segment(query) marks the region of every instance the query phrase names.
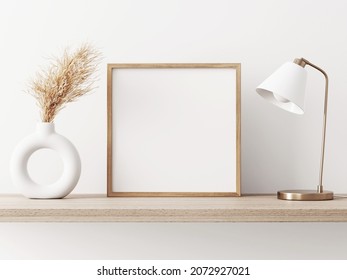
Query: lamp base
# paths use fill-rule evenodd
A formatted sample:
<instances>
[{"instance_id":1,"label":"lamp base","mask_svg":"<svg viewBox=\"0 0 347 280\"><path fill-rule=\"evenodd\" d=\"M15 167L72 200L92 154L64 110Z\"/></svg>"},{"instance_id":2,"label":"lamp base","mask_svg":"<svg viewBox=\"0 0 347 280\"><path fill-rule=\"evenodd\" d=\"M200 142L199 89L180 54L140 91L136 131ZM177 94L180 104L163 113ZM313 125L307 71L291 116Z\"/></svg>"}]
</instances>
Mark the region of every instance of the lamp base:
<instances>
[{"instance_id":1,"label":"lamp base","mask_svg":"<svg viewBox=\"0 0 347 280\"><path fill-rule=\"evenodd\" d=\"M277 194L277 198L280 199L285 200L306 201L313 201L328 200L332 200L333 198L333 192L328 191L320 192L322 193L309 190L286 190L282 191L278 191Z\"/></svg>"}]
</instances>

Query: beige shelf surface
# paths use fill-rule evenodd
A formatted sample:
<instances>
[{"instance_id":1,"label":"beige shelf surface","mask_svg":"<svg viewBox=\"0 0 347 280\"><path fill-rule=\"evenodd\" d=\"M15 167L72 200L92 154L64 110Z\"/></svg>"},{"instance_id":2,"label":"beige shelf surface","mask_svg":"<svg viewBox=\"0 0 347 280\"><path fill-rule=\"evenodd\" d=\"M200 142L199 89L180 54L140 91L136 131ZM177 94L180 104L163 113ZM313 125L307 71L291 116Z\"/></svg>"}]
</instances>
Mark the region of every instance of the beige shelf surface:
<instances>
[{"instance_id":1,"label":"beige shelf surface","mask_svg":"<svg viewBox=\"0 0 347 280\"><path fill-rule=\"evenodd\" d=\"M108 198L104 195L71 195L64 199L43 200L35 199L28 199L19 195L0 195L0 222L7 222L347 222L347 198L337 198L330 201L308 202L288 201L278 200L274 195L252 195L239 197L221 198L121 198Z\"/></svg>"}]
</instances>

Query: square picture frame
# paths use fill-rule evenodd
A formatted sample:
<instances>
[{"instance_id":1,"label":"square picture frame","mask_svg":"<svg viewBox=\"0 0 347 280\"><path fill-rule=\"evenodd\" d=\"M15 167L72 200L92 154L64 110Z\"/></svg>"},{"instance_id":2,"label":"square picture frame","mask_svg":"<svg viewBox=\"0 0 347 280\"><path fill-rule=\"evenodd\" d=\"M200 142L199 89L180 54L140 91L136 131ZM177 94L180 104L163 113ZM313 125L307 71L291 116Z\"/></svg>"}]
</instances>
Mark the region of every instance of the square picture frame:
<instances>
[{"instance_id":1,"label":"square picture frame","mask_svg":"<svg viewBox=\"0 0 347 280\"><path fill-rule=\"evenodd\" d=\"M241 196L241 63L170 64L107 64L107 196L112 197L214 197Z\"/></svg>"}]
</instances>

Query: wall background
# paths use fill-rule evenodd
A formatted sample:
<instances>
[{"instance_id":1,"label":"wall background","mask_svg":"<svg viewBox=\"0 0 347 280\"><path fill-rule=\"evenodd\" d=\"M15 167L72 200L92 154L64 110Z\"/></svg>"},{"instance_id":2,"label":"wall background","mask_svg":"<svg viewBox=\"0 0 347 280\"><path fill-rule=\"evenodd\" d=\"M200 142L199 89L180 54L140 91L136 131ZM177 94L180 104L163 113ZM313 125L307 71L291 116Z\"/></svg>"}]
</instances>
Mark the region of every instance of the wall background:
<instances>
[{"instance_id":1,"label":"wall background","mask_svg":"<svg viewBox=\"0 0 347 280\"><path fill-rule=\"evenodd\" d=\"M14 0L0 3L0 72L1 82L0 125L2 133L0 143L0 193L16 193L9 176L8 165L13 149L20 139L32 132L39 117L33 98L24 92L30 79L40 67L46 65L48 56L59 55L67 45L74 47L87 40L91 41L103 51L104 58L100 72L99 88L92 94L69 106L60 113L56 120L56 130L68 137L78 147L83 165L81 179L74 193L103 193L106 188L106 64L120 62L138 63L169 62L242 62L242 193L273 193L280 188L314 188L318 181L324 79L320 73L309 68L306 112L303 117L287 113L262 100L255 92L255 87L284 62L302 56L325 69L330 77L330 94L324 183L326 188L337 193L346 193L347 172L345 172L347 153L347 134L343 124L347 117L345 108L347 84L345 67L347 60L347 19L345 15L346 5L345 1L251 0L188 0L167 1L153 0L74 0L34 0L24 1ZM346 224L179 224L175 225L161 224L46 224L1 224L0 258L171 258L261 258L345 258L347 246L344 236L337 233L346 232ZM323 256L316 253L315 242L306 242L306 252L293 252L291 246L281 253L276 245L276 236L301 236L301 240L309 240L317 229L321 232L323 240L334 240L337 246ZM61 165L53 153L36 153L29 167L35 178L42 181L53 180L61 171ZM155 244L146 255L146 248L137 245L156 240L160 231L170 240L165 247ZM107 250L104 234L112 235L124 245L114 244ZM32 244L49 243L50 236L55 238L54 245L38 247L38 255L32 254ZM205 254L200 253L201 244L208 244ZM48 169L41 163L46 160L54 168ZM85 231L94 233L92 240L84 235ZM238 247L231 240L239 240L239 244L252 244ZM261 237L246 233L257 232L265 233ZM79 254L82 244L85 248L85 255ZM179 248L188 248L192 250L184 253ZM197 244L191 248L187 244Z\"/></svg>"}]
</instances>

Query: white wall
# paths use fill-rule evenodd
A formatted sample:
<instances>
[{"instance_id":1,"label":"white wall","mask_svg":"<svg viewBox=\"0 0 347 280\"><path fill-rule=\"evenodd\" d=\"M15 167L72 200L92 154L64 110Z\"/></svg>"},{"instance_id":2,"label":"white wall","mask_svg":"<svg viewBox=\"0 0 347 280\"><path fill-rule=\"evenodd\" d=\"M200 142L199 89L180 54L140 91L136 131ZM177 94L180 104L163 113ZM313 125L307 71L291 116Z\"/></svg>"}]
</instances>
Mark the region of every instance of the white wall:
<instances>
[{"instance_id":1,"label":"white wall","mask_svg":"<svg viewBox=\"0 0 347 280\"><path fill-rule=\"evenodd\" d=\"M329 224L315 223L281 223L233 223L229 224L225 223L204 224L196 223L165 223L161 224L153 223L144 223L134 224L130 223L70 224L20 224L0 224L0 259L136 259L269 259L347 259L346 223L333 223Z\"/></svg>"},{"instance_id":2,"label":"white wall","mask_svg":"<svg viewBox=\"0 0 347 280\"><path fill-rule=\"evenodd\" d=\"M324 1L304 0L265 0L261 1L251 0L183 0L171 1L149 0L54 0L1 1L0 8L0 67L1 87L0 118L1 136L0 155L0 193L14 193L8 170L8 163L13 149L19 140L33 131L39 115L33 98L23 92L27 87L27 82L52 54L59 54L66 45L74 47L87 40L94 42L103 52L104 59L100 73L99 88L92 94L69 106L57 116L56 125L58 132L68 137L78 147L83 163L83 171L75 193L103 193L106 188L106 63L127 62L242 62L242 193L273 193L280 188L315 188L318 178L324 79L320 73L309 69L306 114L302 116L293 115L272 106L255 94L255 88L259 83L284 62L302 56L325 69L330 77L330 92L325 173L324 181L327 188L337 193L346 193L346 183L347 134L343 124L347 117L347 111L343 109L346 102L347 81L344 67L347 61L347 32L346 2L339 0ZM135 229L154 228L165 231L168 225L99 225L89 226L94 229L102 244L106 244L102 237L105 229L117 233L121 228L125 244L132 242L138 236L129 234ZM224 224L223 231L236 234L235 238L247 243L244 231L264 230L270 232L275 225L259 224L242 225L236 224ZM217 239L207 238L208 230L217 230L222 226L208 224L196 226L186 224L178 226L182 230L186 229L187 245L195 229L202 234L202 240L210 242L212 248ZM23 229L23 225L3 224L0 234L15 244L25 236L12 233ZM58 174L51 173L41 162L48 155L40 155L30 167L37 174L43 169L49 178ZM326 233L326 241L335 230L346 229L345 225L317 224L315 227ZM2 250L2 258L23 256L16 247L6 246ZM337 236L336 242L342 242L339 250L331 251L327 257L341 257L342 250L347 248L341 236ZM287 226L293 230L281 233L288 237L294 231L311 227L314 225L292 224ZM227 246L220 248L220 256L216 253L210 257L227 257L226 252L234 249L233 244L226 242ZM81 225L71 224L66 226L82 235L86 229ZM37 242L43 234L27 235L28 242L23 245ZM75 243L67 237L63 240L57 240L57 247L65 243L74 249ZM39 227L55 228L62 235L67 235L62 227L53 224ZM230 238L228 234L217 236L219 245ZM149 257L164 256L157 253L162 249L155 247ZM150 231L145 231L143 241L152 239ZM26 230L34 230L38 225L25 225ZM58 166L56 159L49 158L53 166ZM304 236L309 237L314 231L306 230ZM271 235L263 241L271 245ZM309 243L307 253L314 245ZM198 253L186 257L199 257ZM252 257L252 248L247 248ZM62 252L57 257L65 257ZM105 257L113 256L105 253ZM317 256L312 252L311 257Z\"/></svg>"}]
</instances>

